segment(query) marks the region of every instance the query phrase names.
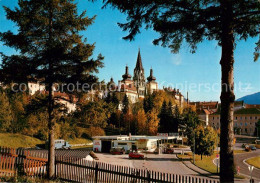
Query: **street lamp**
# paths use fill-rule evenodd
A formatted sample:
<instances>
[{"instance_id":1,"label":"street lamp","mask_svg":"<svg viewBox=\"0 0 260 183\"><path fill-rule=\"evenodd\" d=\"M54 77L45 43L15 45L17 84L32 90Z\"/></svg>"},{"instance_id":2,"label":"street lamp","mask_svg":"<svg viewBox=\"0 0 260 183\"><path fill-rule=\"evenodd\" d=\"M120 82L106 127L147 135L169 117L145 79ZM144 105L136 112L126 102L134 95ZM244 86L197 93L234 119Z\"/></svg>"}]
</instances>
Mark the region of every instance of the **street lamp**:
<instances>
[{"instance_id":1,"label":"street lamp","mask_svg":"<svg viewBox=\"0 0 260 183\"><path fill-rule=\"evenodd\" d=\"M248 168L250 172L250 183L254 182L253 181L252 176L252 174L254 167L255 166L249 165Z\"/></svg>"}]
</instances>

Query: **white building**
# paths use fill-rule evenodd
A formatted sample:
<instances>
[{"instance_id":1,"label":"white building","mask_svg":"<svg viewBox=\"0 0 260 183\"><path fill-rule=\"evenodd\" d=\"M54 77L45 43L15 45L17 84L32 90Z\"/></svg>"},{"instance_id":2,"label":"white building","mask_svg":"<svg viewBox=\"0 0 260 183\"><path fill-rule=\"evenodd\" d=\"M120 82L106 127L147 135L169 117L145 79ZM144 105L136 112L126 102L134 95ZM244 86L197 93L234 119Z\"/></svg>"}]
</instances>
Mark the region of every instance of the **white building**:
<instances>
[{"instance_id":1,"label":"white building","mask_svg":"<svg viewBox=\"0 0 260 183\"><path fill-rule=\"evenodd\" d=\"M182 138L178 136L143 136L129 135L131 136L123 135L117 135L115 136L97 136L93 137L93 151L98 152L102 152L109 153L111 148L114 147L123 147L126 151L137 150L144 150L153 151L158 147L160 143L170 141L176 140L180 140Z\"/></svg>"}]
</instances>

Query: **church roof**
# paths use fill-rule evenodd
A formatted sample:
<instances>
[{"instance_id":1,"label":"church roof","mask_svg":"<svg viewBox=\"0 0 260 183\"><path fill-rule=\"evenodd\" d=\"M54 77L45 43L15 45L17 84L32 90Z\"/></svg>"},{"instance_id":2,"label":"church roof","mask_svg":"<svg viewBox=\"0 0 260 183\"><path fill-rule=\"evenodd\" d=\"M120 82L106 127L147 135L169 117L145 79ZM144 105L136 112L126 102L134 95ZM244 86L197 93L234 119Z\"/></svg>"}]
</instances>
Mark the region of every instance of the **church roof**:
<instances>
[{"instance_id":1,"label":"church roof","mask_svg":"<svg viewBox=\"0 0 260 183\"><path fill-rule=\"evenodd\" d=\"M141 55L140 52L140 48L139 50L137 60L135 69L142 70L144 70L142 63Z\"/></svg>"}]
</instances>

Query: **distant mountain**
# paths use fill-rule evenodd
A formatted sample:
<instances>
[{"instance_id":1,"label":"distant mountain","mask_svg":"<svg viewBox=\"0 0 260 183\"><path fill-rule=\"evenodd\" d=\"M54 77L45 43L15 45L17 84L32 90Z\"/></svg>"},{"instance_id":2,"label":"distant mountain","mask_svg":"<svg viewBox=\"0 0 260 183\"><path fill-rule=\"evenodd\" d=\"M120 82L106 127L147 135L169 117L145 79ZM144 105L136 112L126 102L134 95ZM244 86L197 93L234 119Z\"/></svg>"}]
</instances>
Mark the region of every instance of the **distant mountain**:
<instances>
[{"instance_id":1,"label":"distant mountain","mask_svg":"<svg viewBox=\"0 0 260 183\"><path fill-rule=\"evenodd\" d=\"M250 95L247 95L236 100L237 101L242 101L243 99L244 103L249 104L260 104L260 92L255 93Z\"/></svg>"}]
</instances>

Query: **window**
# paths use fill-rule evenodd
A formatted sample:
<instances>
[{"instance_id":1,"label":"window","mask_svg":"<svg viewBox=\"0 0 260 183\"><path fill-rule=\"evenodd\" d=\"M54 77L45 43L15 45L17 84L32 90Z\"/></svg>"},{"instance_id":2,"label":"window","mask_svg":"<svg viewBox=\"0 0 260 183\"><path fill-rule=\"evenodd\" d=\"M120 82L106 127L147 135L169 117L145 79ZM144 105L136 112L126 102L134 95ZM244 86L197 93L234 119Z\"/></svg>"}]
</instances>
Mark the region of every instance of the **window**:
<instances>
[{"instance_id":1,"label":"window","mask_svg":"<svg viewBox=\"0 0 260 183\"><path fill-rule=\"evenodd\" d=\"M213 119L214 121L214 116Z\"/></svg>"},{"instance_id":2,"label":"window","mask_svg":"<svg viewBox=\"0 0 260 183\"><path fill-rule=\"evenodd\" d=\"M257 119L257 116L254 118Z\"/></svg>"},{"instance_id":3,"label":"window","mask_svg":"<svg viewBox=\"0 0 260 183\"><path fill-rule=\"evenodd\" d=\"M245 126L247 126L247 123L245 121Z\"/></svg>"},{"instance_id":4,"label":"window","mask_svg":"<svg viewBox=\"0 0 260 183\"><path fill-rule=\"evenodd\" d=\"M236 122L235 124L236 128L238 126Z\"/></svg>"},{"instance_id":5,"label":"window","mask_svg":"<svg viewBox=\"0 0 260 183\"><path fill-rule=\"evenodd\" d=\"M118 145L127 145L127 143L118 143Z\"/></svg>"},{"instance_id":6,"label":"window","mask_svg":"<svg viewBox=\"0 0 260 183\"><path fill-rule=\"evenodd\" d=\"M242 120L242 117L239 118Z\"/></svg>"},{"instance_id":7,"label":"window","mask_svg":"<svg viewBox=\"0 0 260 183\"><path fill-rule=\"evenodd\" d=\"M247 117L244 118L247 119Z\"/></svg>"},{"instance_id":8,"label":"window","mask_svg":"<svg viewBox=\"0 0 260 183\"><path fill-rule=\"evenodd\" d=\"M250 119L252 119L252 116L250 116Z\"/></svg>"},{"instance_id":9,"label":"window","mask_svg":"<svg viewBox=\"0 0 260 183\"><path fill-rule=\"evenodd\" d=\"M240 123L240 126L243 126L243 123Z\"/></svg>"},{"instance_id":10,"label":"window","mask_svg":"<svg viewBox=\"0 0 260 183\"><path fill-rule=\"evenodd\" d=\"M237 116L235 119L237 120Z\"/></svg>"}]
</instances>

